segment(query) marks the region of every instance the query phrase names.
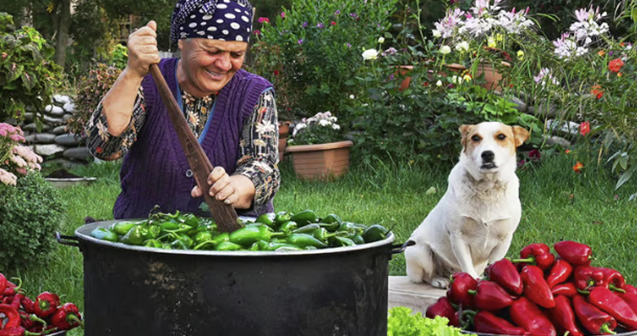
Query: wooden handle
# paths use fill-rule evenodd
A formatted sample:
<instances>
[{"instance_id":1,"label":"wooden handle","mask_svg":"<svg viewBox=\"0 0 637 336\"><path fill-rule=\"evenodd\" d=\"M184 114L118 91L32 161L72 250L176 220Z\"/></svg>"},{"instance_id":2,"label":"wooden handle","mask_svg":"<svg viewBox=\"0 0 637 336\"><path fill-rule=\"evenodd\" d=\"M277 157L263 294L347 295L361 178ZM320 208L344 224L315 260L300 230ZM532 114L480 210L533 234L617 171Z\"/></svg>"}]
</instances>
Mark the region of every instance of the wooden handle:
<instances>
[{"instance_id":1,"label":"wooden handle","mask_svg":"<svg viewBox=\"0 0 637 336\"><path fill-rule=\"evenodd\" d=\"M212 165L191 130L178 104L157 65L154 64L150 66L150 72L159 90L162 99L167 108L172 124L176 131L194 177L198 186L203 192L204 198L220 231L225 232L231 232L241 227L237 222L238 216L234 208L210 196L209 192L210 186L207 182L207 179L213 169Z\"/></svg>"}]
</instances>

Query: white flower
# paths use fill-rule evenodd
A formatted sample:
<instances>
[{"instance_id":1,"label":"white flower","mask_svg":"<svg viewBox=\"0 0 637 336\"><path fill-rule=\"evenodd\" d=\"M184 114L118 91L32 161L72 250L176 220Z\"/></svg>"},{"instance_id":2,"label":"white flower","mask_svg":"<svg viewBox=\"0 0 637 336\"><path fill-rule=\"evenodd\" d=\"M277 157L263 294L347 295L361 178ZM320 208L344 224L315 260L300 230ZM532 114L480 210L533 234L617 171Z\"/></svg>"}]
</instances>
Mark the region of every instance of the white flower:
<instances>
[{"instance_id":1,"label":"white flower","mask_svg":"<svg viewBox=\"0 0 637 336\"><path fill-rule=\"evenodd\" d=\"M362 54L362 57L366 60L373 60L377 59L378 55L378 51L375 49L367 49L369 50L365 50Z\"/></svg>"},{"instance_id":2,"label":"white flower","mask_svg":"<svg viewBox=\"0 0 637 336\"><path fill-rule=\"evenodd\" d=\"M355 97L353 94L348 97L351 99L355 99Z\"/></svg>"},{"instance_id":3,"label":"white flower","mask_svg":"<svg viewBox=\"0 0 637 336\"><path fill-rule=\"evenodd\" d=\"M336 124L333 124L332 127L334 130L340 130L340 126Z\"/></svg>"},{"instance_id":4,"label":"white flower","mask_svg":"<svg viewBox=\"0 0 637 336\"><path fill-rule=\"evenodd\" d=\"M450 53L451 52L451 48L448 46L445 45L441 47L439 51L440 51L441 54L445 55Z\"/></svg>"},{"instance_id":5,"label":"white flower","mask_svg":"<svg viewBox=\"0 0 637 336\"><path fill-rule=\"evenodd\" d=\"M17 176L1 168L0 169L0 182L4 183L6 185L11 185L15 186L17 182Z\"/></svg>"},{"instance_id":6,"label":"white flower","mask_svg":"<svg viewBox=\"0 0 637 336\"><path fill-rule=\"evenodd\" d=\"M436 86L441 87L443 84L441 80L439 80L436 82Z\"/></svg>"},{"instance_id":7,"label":"white flower","mask_svg":"<svg viewBox=\"0 0 637 336\"><path fill-rule=\"evenodd\" d=\"M303 123L297 123L299 124L295 125L292 136L296 136L299 131L307 127L307 124Z\"/></svg>"},{"instance_id":8,"label":"white flower","mask_svg":"<svg viewBox=\"0 0 637 336\"><path fill-rule=\"evenodd\" d=\"M465 52L469 50L469 43L465 41L461 41L463 42L458 43L455 48L457 50Z\"/></svg>"},{"instance_id":9,"label":"white flower","mask_svg":"<svg viewBox=\"0 0 637 336\"><path fill-rule=\"evenodd\" d=\"M438 38L442 36L440 31L436 29L435 29L433 30L432 31L433 37Z\"/></svg>"},{"instance_id":10,"label":"white flower","mask_svg":"<svg viewBox=\"0 0 637 336\"><path fill-rule=\"evenodd\" d=\"M385 39L384 37L379 37L378 42L378 43L382 43L380 44L384 43Z\"/></svg>"},{"instance_id":11,"label":"white flower","mask_svg":"<svg viewBox=\"0 0 637 336\"><path fill-rule=\"evenodd\" d=\"M322 126L327 126L331 125L331 122L329 120L323 119L319 121L319 125Z\"/></svg>"},{"instance_id":12,"label":"white flower","mask_svg":"<svg viewBox=\"0 0 637 336\"><path fill-rule=\"evenodd\" d=\"M262 134L273 132L275 131L275 125L268 120L264 120L256 125L256 129L257 133Z\"/></svg>"}]
</instances>

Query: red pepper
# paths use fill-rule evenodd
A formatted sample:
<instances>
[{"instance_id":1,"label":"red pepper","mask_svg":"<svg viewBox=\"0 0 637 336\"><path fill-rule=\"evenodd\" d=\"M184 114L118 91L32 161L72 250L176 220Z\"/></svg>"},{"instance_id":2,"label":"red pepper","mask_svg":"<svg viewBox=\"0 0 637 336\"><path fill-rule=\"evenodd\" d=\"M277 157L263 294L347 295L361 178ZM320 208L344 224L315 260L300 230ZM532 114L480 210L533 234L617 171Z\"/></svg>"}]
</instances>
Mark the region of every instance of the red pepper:
<instances>
[{"instance_id":1,"label":"red pepper","mask_svg":"<svg viewBox=\"0 0 637 336\"><path fill-rule=\"evenodd\" d=\"M594 287L588 296L589 302L603 311L609 314L629 330L632 331L637 330L637 313L619 296L606 287Z\"/></svg>"},{"instance_id":2,"label":"red pepper","mask_svg":"<svg viewBox=\"0 0 637 336\"><path fill-rule=\"evenodd\" d=\"M548 285L544 279L542 270L538 266L526 265L522 271L521 276L524 286L524 294L528 299L544 308L551 308L555 307L555 303L553 295Z\"/></svg>"},{"instance_id":3,"label":"red pepper","mask_svg":"<svg viewBox=\"0 0 637 336\"><path fill-rule=\"evenodd\" d=\"M492 281L483 280L478 283L476 290L469 290L469 294L474 295L474 303L475 307L482 310L493 311L499 310L504 308L510 306L513 300L509 294L499 285Z\"/></svg>"},{"instance_id":4,"label":"red pepper","mask_svg":"<svg viewBox=\"0 0 637 336\"><path fill-rule=\"evenodd\" d=\"M454 316L456 312L455 310L449 301L447 297L440 297L436 302L428 307L426 311L426 317L433 319L437 316L448 318L450 322L454 320Z\"/></svg>"},{"instance_id":5,"label":"red pepper","mask_svg":"<svg viewBox=\"0 0 637 336\"><path fill-rule=\"evenodd\" d=\"M54 313L55 313L57 309L60 305L60 300L58 295L52 293L46 292L42 292L36 299L34 307L34 312L38 317L45 318Z\"/></svg>"},{"instance_id":6,"label":"red pepper","mask_svg":"<svg viewBox=\"0 0 637 336\"><path fill-rule=\"evenodd\" d=\"M7 280L5 276L1 273L0 274L0 294L4 293L4 292L7 287Z\"/></svg>"},{"instance_id":7,"label":"red pepper","mask_svg":"<svg viewBox=\"0 0 637 336\"><path fill-rule=\"evenodd\" d=\"M555 299L556 307L549 310L551 319L561 335L568 331L569 335L578 336L582 336L584 335L581 330L577 327L576 322L575 314L572 307L571 302L568 297L562 296L556 296Z\"/></svg>"},{"instance_id":8,"label":"red pepper","mask_svg":"<svg viewBox=\"0 0 637 336\"><path fill-rule=\"evenodd\" d=\"M1 330L0 331L0 336L36 336L43 335L40 333L33 333L28 331L24 328L20 326L16 326L18 327L5 328Z\"/></svg>"},{"instance_id":9,"label":"red pepper","mask_svg":"<svg viewBox=\"0 0 637 336\"><path fill-rule=\"evenodd\" d=\"M591 264L592 254L592 249L588 246L584 244L579 243L572 241L560 241L562 242L555 243L553 247L560 257L575 267L580 266L588 266Z\"/></svg>"},{"instance_id":10,"label":"red pepper","mask_svg":"<svg viewBox=\"0 0 637 336\"><path fill-rule=\"evenodd\" d=\"M495 262L487 268L486 273L490 280L493 281L512 293L517 295L521 295L523 291L522 281L515 265L508 259L502 259Z\"/></svg>"},{"instance_id":11,"label":"red pepper","mask_svg":"<svg viewBox=\"0 0 637 336\"><path fill-rule=\"evenodd\" d=\"M572 282L568 282L568 283L559 284L552 288L551 291L554 297L561 295L571 298L579 294L575 286Z\"/></svg>"},{"instance_id":12,"label":"red pepper","mask_svg":"<svg viewBox=\"0 0 637 336\"><path fill-rule=\"evenodd\" d=\"M591 287L596 286L605 286L604 275L602 271L594 267L588 266L580 266L575 268L574 275L575 285L578 290L587 290Z\"/></svg>"},{"instance_id":13,"label":"red pepper","mask_svg":"<svg viewBox=\"0 0 637 336\"><path fill-rule=\"evenodd\" d=\"M2 301L1 304L11 305L11 304L13 300L14 295L9 295L11 296L5 296Z\"/></svg>"},{"instance_id":14,"label":"red pepper","mask_svg":"<svg viewBox=\"0 0 637 336\"><path fill-rule=\"evenodd\" d=\"M475 315L473 323L475 331L478 332L499 335L531 335L525 329L515 326L506 320L498 317L487 311L480 311Z\"/></svg>"},{"instance_id":15,"label":"red pepper","mask_svg":"<svg viewBox=\"0 0 637 336\"><path fill-rule=\"evenodd\" d=\"M573 303L574 311L578 319L584 328L595 335L610 334L616 334L612 331L617 327L617 321L611 316L589 303L587 303L583 297L578 295L573 298Z\"/></svg>"},{"instance_id":16,"label":"red pepper","mask_svg":"<svg viewBox=\"0 0 637 336\"><path fill-rule=\"evenodd\" d=\"M65 303L52 315L51 319L52 325L61 330L69 330L78 326L83 326L81 316L79 310L75 304L71 303Z\"/></svg>"},{"instance_id":17,"label":"red pepper","mask_svg":"<svg viewBox=\"0 0 637 336\"><path fill-rule=\"evenodd\" d=\"M468 290L475 290L478 284L477 280L467 273L463 272L459 272L452 275L450 288L447 292L447 297L451 303L456 304L461 304L464 308L473 306L473 296L468 294Z\"/></svg>"},{"instance_id":18,"label":"red pepper","mask_svg":"<svg viewBox=\"0 0 637 336\"><path fill-rule=\"evenodd\" d=\"M604 283L610 290L621 292L625 292L624 288L626 285L625 280L622 274L614 269L598 267L597 269L603 273L604 277L603 276Z\"/></svg>"},{"instance_id":19,"label":"red pepper","mask_svg":"<svg viewBox=\"0 0 637 336\"><path fill-rule=\"evenodd\" d=\"M19 313L17 309L9 305L4 304L0 304L0 314L4 314L6 319L9 321L5 324L4 328L18 327L21 323L21 319ZM0 327L2 326L1 319L0 321Z\"/></svg>"},{"instance_id":20,"label":"red pepper","mask_svg":"<svg viewBox=\"0 0 637 336\"><path fill-rule=\"evenodd\" d=\"M3 296L14 296L21 288L22 284L22 280L18 278L17 278L19 281L19 285L16 285L9 281L7 281L7 285L5 290L4 291Z\"/></svg>"},{"instance_id":21,"label":"red pepper","mask_svg":"<svg viewBox=\"0 0 637 336\"><path fill-rule=\"evenodd\" d=\"M569 263L562 259L558 259L555 263L551 269L550 273L546 280L550 288L552 288L556 285L566 282L569 277L573 271L573 267Z\"/></svg>"},{"instance_id":22,"label":"red pepper","mask_svg":"<svg viewBox=\"0 0 637 336\"><path fill-rule=\"evenodd\" d=\"M13 299L10 305L16 309L17 310L19 310L21 306L21 302L24 297L24 294L20 293L17 293L13 298Z\"/></svg>"},{"instance_id":23,"label":"red pepper","mask_svg":"<svg viewBox=\"0 0 637 336\"><path fill-rule=\"evenodd\" d=\"M449 324L455 327L459 328L463 330L467 330L469 327L471 323L471 318L465 318L465 315L475 316L477 312L470 310L460 310L456 312L455 313L452 320L451 319Z\"/></svg>"},{"instance_id":24,"label":"red pepper","mask_svg":"<svg viewBox=\"0 0 637 336\"><path fill-rule=\"evenodd\" d=\"M533 335L556 336L557 333L555 328L551 322L542 312L539 307L525 297L522 297L511 304L509 311L512 321L517 325L523 328Z\"/></svg>"},{"instance_id":25,"label":"red pepper","mask_svg":"<svg viewBox=\"0 0 637 336\"><path fill-rule=\"evenodd\" d=\"M47 323L43 320L39 318L35 315L31 315L23 311L19 311L19 312L21 319L21 326L28 330L29 330L37 326L39 326L46 327Z\"/></svg>"},{"instance_id":26,"label":"red pepper","mask_svg":"<svg viewBox=\"0 0 637 336\"><path fill-rule=\"evenodd\" d=\"M630 306L633 311L637 313L637 294L627 294L620 295L623 300Z\"/></svg>"},{"instance_id":27,"label":"red pepper","mask_svg":"<svg viewBox=\"0 0 637 336\"><path fill-rule=\"evenodd\" d=\"M536 265L542 270L544 270L552 266L552 265L555 260L555 256L550 252L550 248L545 244L540 243L537 243L526 246L521 252L520 255L521 259L514 260L514 261L528 263Z\"/></svg>"},{"instance_id":28,"label":"red pepper","mask_svg":"<svg viewBox=\"0 0 637 336\"><path fill-rule=\"evenodd\" d=\"M22 300L22 306L26 313L31 314L35 313L34 312L34 303L29 297L25 296L24 296Z\"/></svg>"},{"instance_id":29,"label":"red pepper","mask_svg":"<svg viewBox=\"0 0 637 336\"><path fill-rule=\"evenodd\" d=\"M632 285L627 284L622 288L625 290L626 294L637 294L637 289L636 287Z\"/></svg>"}]
</instances>

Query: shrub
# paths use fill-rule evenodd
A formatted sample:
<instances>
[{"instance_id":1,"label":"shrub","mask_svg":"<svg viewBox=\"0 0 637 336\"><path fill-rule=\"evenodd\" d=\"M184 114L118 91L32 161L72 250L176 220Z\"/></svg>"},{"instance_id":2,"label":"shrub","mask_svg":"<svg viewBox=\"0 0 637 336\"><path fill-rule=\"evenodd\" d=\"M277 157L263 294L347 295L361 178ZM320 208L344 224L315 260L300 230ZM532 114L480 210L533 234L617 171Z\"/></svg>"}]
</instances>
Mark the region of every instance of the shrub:
<instances>
[{"instance_id":1,"label":"shrub","mask_svg":"<svg viewBox=\"0 0 637 336\"><path fill-rule=\"evenodd\" d=\"M45 261L49 253L53 249L55 240L54 235L59 228L62 217L60 196L58 190L45 181L39 172L33 172L22 178L18 179L16 187L0 184L0 235L0 269L5 270L27 265L40 264Z\"/></svg>"},{"instance_id":2,"label":"shrub","mask_svg":"<svg viewBox=\"0 0 637 336\"><path fill-rule=\"evenodd\" d=\"M76 135L84 138L88 135L86 126L91 117L93 112L101 100L112 86L121 72L120 68L100 63L90 71L88 75L81 78L78 87L77 97L75 102L76 106L75 110L72 116L67 122L67 127L70 132Z\"/></svg>"},{"instance_id":3,"label":"shrub","mask_svg":"<svg viewBox=\"0 0 637 336\"><path fill-rule=\"evenodd\" d=\"M295 125L292 137L288 141L288 145L302 145L321 144L335 142L343 140L343 137L341 127L337 123L337 117L332 116L330 111L322 113L318 113L313 117L305 119Z\"/></svg>"},{"instance_id":4,"label":"shrub","mask_svg":"<svg viewBox=\"0 0 637 336\"><path fill-rule=\"evenodd\" d=\"M351 120L348 116L342 114L349 95L355 93L346 83L352 79L363 62L361 56L362 48L374 42L390 28L389 18L394 11L398 0L372 0L364 1L356 0L338 1L294 0L290 9L284 8L281 16L270 18L275 24L271 25L263 19L258 19L254 29L258 39L254 46L255 59L252 71L272 81L277 89L278 96L284 98L277 102L283 119L291 117L308 117L320 111L329 110L346 124Z\"/></svg>"},{"instance_id":5,"label":"shrub","mask_svg":"<svg viewBox=\"0 0 637 336\"><path fill-rule=\"evenodd\" d=\"M12 16L5 13L0 13L0 121L9 118L14 118L21 120L28 105L41 109L50 104L55 88L60 85L61 68L50 60L55 51L40 34L36 29L26 26L19 29L15 29ZM41 125L41 118L36 118L36 124Z\"/></svg>"}]
</instances>

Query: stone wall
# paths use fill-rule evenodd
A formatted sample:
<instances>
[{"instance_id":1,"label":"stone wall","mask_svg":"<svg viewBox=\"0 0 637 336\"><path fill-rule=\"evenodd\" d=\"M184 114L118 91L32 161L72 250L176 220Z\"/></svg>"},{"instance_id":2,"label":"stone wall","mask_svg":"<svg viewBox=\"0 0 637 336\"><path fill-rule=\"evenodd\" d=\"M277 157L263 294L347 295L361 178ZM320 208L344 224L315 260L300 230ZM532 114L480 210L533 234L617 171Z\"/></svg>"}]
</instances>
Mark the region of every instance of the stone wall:
<instances>
[{"instance_id":1,"label":"stone wall","mask_svg":"<svg viewBox=\"0 0 637 336\"><path fill-rule=\"evenodd\" d=\"M83 139L68 132L66 128L66 121L71 117L75 107L73 100L69 97L64 95L54 95L52 104L46 107L44 112L43 127L39 133L34 122L36 112L28 111L25 115L25 119L19 125L25 133L25 138L28 146L32 148L37 154L43 157L44 162L51 163L57 163L67 167L82 163L86 163L93 160Z\"/></svg>"}]
</instances>

